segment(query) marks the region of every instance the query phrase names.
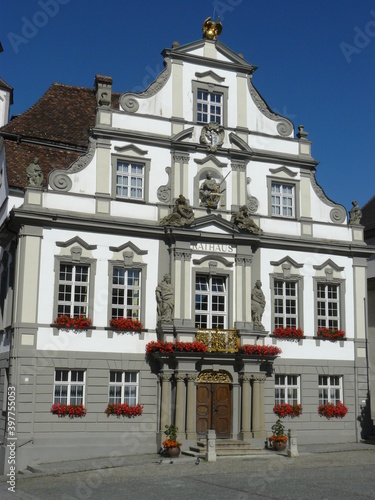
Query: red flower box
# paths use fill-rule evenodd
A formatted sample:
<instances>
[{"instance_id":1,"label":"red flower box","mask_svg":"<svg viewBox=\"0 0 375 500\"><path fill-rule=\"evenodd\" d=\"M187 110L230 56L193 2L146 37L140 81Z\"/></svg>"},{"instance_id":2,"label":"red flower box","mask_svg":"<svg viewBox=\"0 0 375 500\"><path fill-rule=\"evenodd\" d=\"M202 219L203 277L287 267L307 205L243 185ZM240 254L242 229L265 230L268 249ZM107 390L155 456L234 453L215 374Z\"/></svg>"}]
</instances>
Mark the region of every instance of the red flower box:
<instances>
[{"instance_id":1,"label":"red flower box","mask_svg":"<svg viewBox=\"0 0 375 500\"><path fill-rule=\"evenodd\" d=\"M112 318L110 321L110 326L114 329L118 331L141 331L143 327L142 323L139 320L130 318Z\"/></svg>"},{"instance_id":2,"label":"red flower box","mask_svg":"<svg viewBox=\"0 0 375 500\"><path fill-rule=\"evenodd\" d=\"M279 416L279 418L283 418L287 416L291 416L293 418L301 415L302 413L302 408L301 404L293 404L293 405L285 403L281 403L274 406L273 411L275 414Z\"/></svg>"},{"instance_id":3,"label":"red flower box","mask_svg":"<svg viewBox=\"0 0 375 500\"><path fill-rule=\"evenodd\" d=\"M285 328L281 327L277 327L273 332L273 335L278 338L289 339L300 339L303 337L304 333L302 329L301 328L289 327Z\"/></svg>"},{"instance_id":4,"label":"red flower box","mask_svg":"<svg viewBox=\"0 0 375 500\"><path fill-rule=\"evenodd\" d=\"M67 414L70 418L77 417L82 417L86 415L87 411L87 410L82 404L78 405L69 405L61 403L57 403L53 404L50 411L52 414L56 414L60 417L66 416Z\"/></svg>"},{"instance_id":5,"label":"red flower box","mask_svg":"<svg viewBox=\"0 0 375 500\"><path fill-rule=\"evenodd\" d=\"M200 352L204 353L207 352L208 348L203 342L196 342L198 341L190 342L185 342L175 341L174 343L170 342L156 341L150 341L146 346L146 354L150 354L154 352L166 353L181 352Z\"/></svg>"},{"instance_id":6,"label":"red flower box","mask_svg":"<svg viewBox=\"0 0 375 500\"><path fill-rule=\"evenodd\" d=\"M345 332L341 330L329 328L322 327L318 329L317 336L320 337L332 340L339 340L345 337Z\"/></svg>"},{"instance_id":7,"label":"red flower box","mask_svg":"<svg viewBox=\"0 0 375 500\"><path fill-rule=\"evenodd\" d=\"M87 330L92 324L92 320L88 317L82 315L78 316L70 317L66 315L59 315L55 320L55 324L57 328L61 329L70 330Z\"/></svg>"},{"instance_id":8,"label":"red flower box","mask_svg":"<svg viewBox=\"0 0 375 500\"><path fill-rule=\"evenodd\" d=\"M108 403L105 413L106 413L108 418L110 415L125 416L129 418L138 416L142 415L144 405L139 404L135 405L130 405L127 403L122 404L120 403Z\"/></svg>"},{"instance_id":9,"label":"red flower box","mask_svg":"<svg viewBox=\"0 0 375 500\"><path fill-rule=\"evenodd\" d=\"M336 418L344 418L348 411L348 409L344 404L339 401L335 406L333 403L328 403L321 405L319 405L318 409L318 413L322 416L326 417L327 419Z\"/></svg>"},{"instance_id":10,"label":"red flower box","mask_svg":"<svg viewBox=\"0 0 375 500\"><path fill-rule=\"evenodd\" d=\"M259 356L276 356L278 355L283 351L279 348L274 346L260 345L250 345L248 344L241 347L241 353L243 354Z\"/></svg>"}]
</instances>

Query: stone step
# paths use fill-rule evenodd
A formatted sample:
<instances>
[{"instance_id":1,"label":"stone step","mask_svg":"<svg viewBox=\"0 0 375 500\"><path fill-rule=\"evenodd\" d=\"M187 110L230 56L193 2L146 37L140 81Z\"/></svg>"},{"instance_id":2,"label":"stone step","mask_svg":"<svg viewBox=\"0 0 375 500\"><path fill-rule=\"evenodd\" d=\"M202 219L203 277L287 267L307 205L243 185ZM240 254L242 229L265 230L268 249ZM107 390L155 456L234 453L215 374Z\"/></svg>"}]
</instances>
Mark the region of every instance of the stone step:
<instances>
[{"instance_id":1,"label":"stone step","mask_svg":"<svg viewBox=\"0 0 375 500\"><path fill-rule=\"evenodd\" d=\"M251 443L244 441L229 439L221 440L216 440L216 452L217 456L231 456L242 455L240 456L248 455L259 454L264 451L263 448L258 447L254 447ZM206 452L207 448L205 439L199 439L196 444L189 447L189 450L183 450L182 454L190 456L201 457L201 458L205 457Z\"/></svg>"}]
</instances>

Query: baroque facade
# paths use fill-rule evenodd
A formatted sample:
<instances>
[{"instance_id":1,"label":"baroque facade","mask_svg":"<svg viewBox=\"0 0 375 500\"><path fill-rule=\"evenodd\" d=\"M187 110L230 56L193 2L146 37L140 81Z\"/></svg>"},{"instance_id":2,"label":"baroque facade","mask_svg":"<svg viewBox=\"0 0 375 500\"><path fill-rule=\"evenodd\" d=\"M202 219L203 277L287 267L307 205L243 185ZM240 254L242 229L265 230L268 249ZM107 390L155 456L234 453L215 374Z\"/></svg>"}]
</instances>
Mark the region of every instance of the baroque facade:
<instances>
[{"instance_id":1,"label":"baroque facade","mask_svg":"<svg viewBox=\"0 0 375 500\"><path fill-rule=\"evenodd\" d=\"M55 461L99 456L158 451L166 424L176 423L184 447L214 428L218 437L264 441L275 419L273 408L276 403L302 404L303 414L288 423L302 443L357 441L361 438L360 411L367 394L364 300L366 296L366 260L369 254L358 219L348 220L345 208L327 198L315 179L316 165L303 125L296 134L291 121L271 111L252 83L257 68L216 39L207 38L182 46L176 43L163 51L165 69L143 93L112 93L112 78L96 75L94 90L54 84L33 107L0 129L1 190L1 381L4 412L8 385L15 388L19 468L36 461ZM155 342L203 342L208 352L155 352L145 356L146 345ZM142 414L130 419L104 413L108 403L143 404ZM318 415L318 405L340 401L348 407L346 418L330 420ZM82 417L60 417L50 411L53 404L82 405L88 410ZM273 332L287 327L304 330L298 341L279 339ZM254 355L243 346L281 347L280 355ZM62 316L91 318L85 327L63 324ZM318 336L319 329L344 332L344 337L337 341ZM112 321L124 317L133 320L131 329L116 329ZM6 412L0 419L4 437ZM6 445L2 447L2 461L6 460Z\"/></svg>"}]
</instances>

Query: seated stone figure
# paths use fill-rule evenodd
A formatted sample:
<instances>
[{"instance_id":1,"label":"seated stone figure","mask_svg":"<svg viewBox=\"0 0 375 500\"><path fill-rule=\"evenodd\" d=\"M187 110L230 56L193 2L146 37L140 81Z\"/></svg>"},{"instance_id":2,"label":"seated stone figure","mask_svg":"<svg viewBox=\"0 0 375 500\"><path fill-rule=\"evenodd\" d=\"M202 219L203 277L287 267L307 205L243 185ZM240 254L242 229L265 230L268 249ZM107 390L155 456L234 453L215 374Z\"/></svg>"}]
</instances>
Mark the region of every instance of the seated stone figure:
<instances>
[{"instance_id":1,"label":"seated stone figure","mask_svg":"<svg viewBox=\"0 0 375 500\"><path fill-rule=\"evenodd\" d=\"M194 215L193 211L187 202L186 198L182 194L176 199L174 208L172 213L164 217L159 223L159 225L164 226L171 226L182 227L187 225L191 225L194 220Z\"/></svg>"},{"instance_id":2,"label":"seated stone figure","mask_svg":"<svg viewBox=\"0 0 375 500\"><path fill-rule=\"evenodd\" d=\"M230 221L237 226L240 230L259 235L263 233L262 229L260 229L252 219L248 211L248 207L245 205L243 205L238 212L233 215Z\"/></svg>"},{"instance_id":3,"label":"seated stone figure","mask_svg":"<svg viewBox=\"0 0 375 500\"><path fill-rule=\"evenodd\" d=\"M218 205L220 198L221 194L219 191L220 187L216 180L212 178L211 172L207 172L205 181L201 185L199 190L200 206L216 209Z\"/></svg>"}]
</instances>

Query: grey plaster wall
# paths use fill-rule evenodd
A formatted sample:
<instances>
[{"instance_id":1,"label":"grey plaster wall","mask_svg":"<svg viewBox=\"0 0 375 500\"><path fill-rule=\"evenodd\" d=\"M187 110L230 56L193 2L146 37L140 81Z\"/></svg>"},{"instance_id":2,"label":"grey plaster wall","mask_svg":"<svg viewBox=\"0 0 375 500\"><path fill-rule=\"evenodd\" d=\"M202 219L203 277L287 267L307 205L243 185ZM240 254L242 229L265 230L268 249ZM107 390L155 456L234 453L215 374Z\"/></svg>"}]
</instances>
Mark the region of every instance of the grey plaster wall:
<instances>
[{"instance_id":1,"label":"grey plaster wall","mask_svg":"<svg viewBox=\"0 0 375 500\"><path fill-rule=\"evenodd\" d=\"M17 392L17 431L18 443L23 446L18 449L17 460L20 469L34 461L45 462L68 460L73 454L77 458L90 458L156 452L156 403L157 377L151 373L143 355L63 352L59 352L59 359L49 358L39 351L30 350L27 355L19 360ZM86 401L87 415L81 418L59 417L50 413L53 400L54 372L56 368L69 369L86 369ZM139 403L144 404L143 415L133 418L108 416L104 413L108 402L108 393L109 373L110 369L139 371Z\"/></svg>"},{"instance_id":2,"label":"grey plaster wall","mask_svg":"<svg viewBox=\"0 0 375 500\"><path fill-rule=\"evenodd\" d=\"M358 438L357 420L359 404L366 395L366 389L363 385L365 375L361 369L355 367L354 362L337 361L329 360L325 361L311 360L298 360L276 359L275 364L276 373L283 374L300 375L301 402L303 410L302 415L294 418L286 417L282 419L286 429L291 429L297 431L298 442L302 444L324 443L355 442ZM342 419L333 418L329 419L318 415L318 375L339 375L343 377L343 402L348 408L348 414ZM266 379L265 388L265 399L266 427L267 435L271 435L271 427L278 417L272 412L275 402L274 377ZM356 392L356 385L360 385L360 392Z\"/></svg>"}]
</instances>

